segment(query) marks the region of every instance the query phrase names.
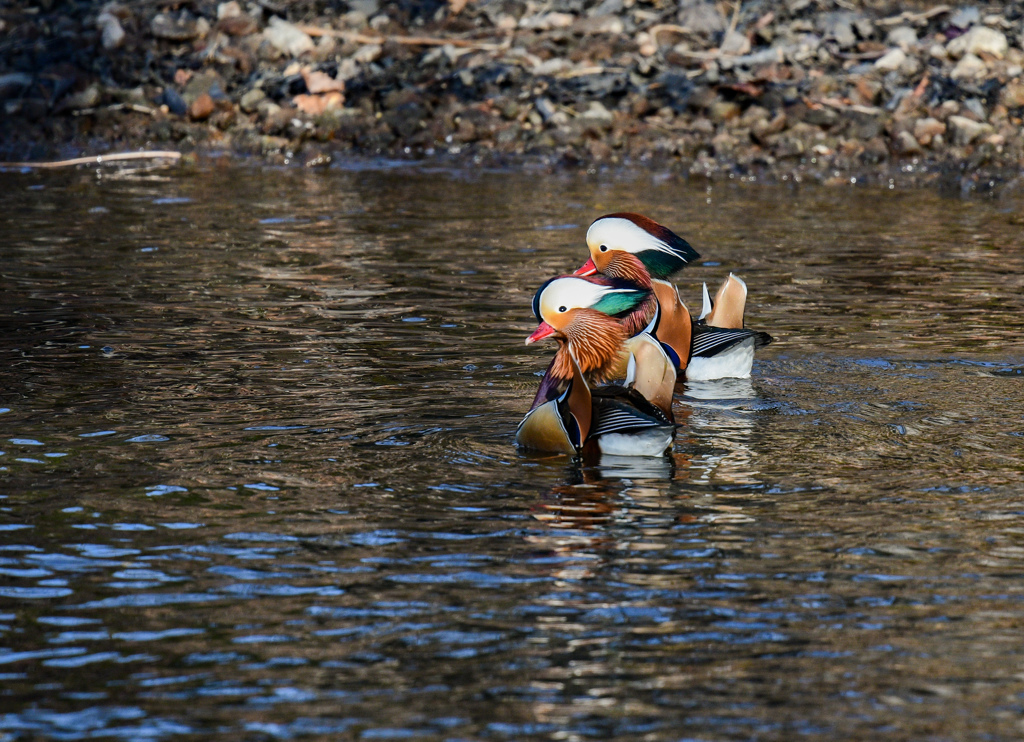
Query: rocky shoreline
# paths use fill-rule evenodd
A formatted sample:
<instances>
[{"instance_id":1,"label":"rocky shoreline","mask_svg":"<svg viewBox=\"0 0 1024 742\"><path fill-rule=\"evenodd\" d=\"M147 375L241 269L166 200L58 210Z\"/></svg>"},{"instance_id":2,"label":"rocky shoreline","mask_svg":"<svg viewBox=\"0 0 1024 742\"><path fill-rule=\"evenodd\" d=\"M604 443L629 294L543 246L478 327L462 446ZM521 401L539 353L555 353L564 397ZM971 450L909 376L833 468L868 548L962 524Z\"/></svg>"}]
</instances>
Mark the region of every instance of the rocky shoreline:
<instances>
[{"instance_id":1,"label":"rocky shoreline","mask_svg":"<svg viewBox=\"0 0 1024 742\"><path fill-rule=\"evenodd\" d=\"M453 159L460 162L506 164L532 160L552 166L597 167L637 164L689 175L847 182L956 182L964 191L1024 183L1024 3L959 7L921 3L773 0L724 2L639 0L431 0L323 2L296 0L61 3L51 0L0 11L0 159L14 161L145 148L240 153L316 165L342 155Z\"/></svg>"}]
</instances>

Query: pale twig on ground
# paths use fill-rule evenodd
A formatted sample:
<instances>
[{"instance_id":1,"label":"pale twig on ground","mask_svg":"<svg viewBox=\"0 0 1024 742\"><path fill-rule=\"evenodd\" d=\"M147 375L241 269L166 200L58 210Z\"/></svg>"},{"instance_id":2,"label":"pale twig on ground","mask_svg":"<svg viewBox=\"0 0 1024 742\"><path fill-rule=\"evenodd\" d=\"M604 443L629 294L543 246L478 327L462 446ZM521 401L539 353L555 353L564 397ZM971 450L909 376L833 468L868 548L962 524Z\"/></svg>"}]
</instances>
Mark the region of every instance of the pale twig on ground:
<instances>
[{"instance_id":1,"label":"pale twig on ground","mask_svg":"<svg viewBox=\"0 0 1024 742\"><path fill-rule=\"evenodd\" d=\"M75 158L67 160L40 162L0 162L0 167L21 168L40 168L49 169L88 164L104 164L123 161L147 159L162 159L177 160L181 158L181 153L176 151L142 151L140 152L131 152Z\"/></svg>"}]
</instances>

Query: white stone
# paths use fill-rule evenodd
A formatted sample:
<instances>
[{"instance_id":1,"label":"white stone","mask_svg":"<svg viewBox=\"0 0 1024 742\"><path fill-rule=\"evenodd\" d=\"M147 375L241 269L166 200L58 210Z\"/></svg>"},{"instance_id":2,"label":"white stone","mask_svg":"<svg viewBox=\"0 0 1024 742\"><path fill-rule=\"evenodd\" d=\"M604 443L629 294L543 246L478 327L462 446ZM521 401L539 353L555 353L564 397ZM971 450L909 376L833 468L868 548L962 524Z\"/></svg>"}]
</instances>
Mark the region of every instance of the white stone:
<instances>
[{"instance_id":1,"label":"white stone","mask_svg":"<svg viewBox=\"0 0 1024 742\"><path fill-rule=\"evenodd\" d=\"M987 68L984 62L978 57L973 54L965 54L955 66L950 74L953 79L974 79L982 77L987 73Z\"/></svg>"},{"instance_id":2,"label":"white stone","mask_svg":"<svg viewBox=\"0 0 1024 742\"><path fill-rule=\"evenodd\" d=\"M242 15L242 10L239 4L236 0L230 0L230 1L220 3L217 8L217 16L218 20L231 17L237 17Z\"/></svg>"},{"instance_id":3,"label":"white stone","mask_svg":"<svg viewBox=\"0 0 1024 742\"><path fill-rule=\"evenodd\" d=\"M96 22L97 26L101 31L101 42L104 49L111 50L120 46L123 42L125 37L125 33L117 17L111 12L104 10L98 16Z\"/></svg>"},{"instance_id":4,"label":"white stone","mask_svg":"<svg viewBox=\"0 0 1024 742\"><path fill-rule=\"evenodd\" d=\"M904 51L898 48L893 48L875 62L875 68L884 71L893 71L897 69L906 61L907 57Z\"/></svg>"},{"instance_id":5,"label":"white stone","mask_svg":"<svg viewBox=\"0 0 1024 742\"><path fill-rule=\"evenodd\" d=\"M994 129L992 126L986 123L981 123L962 116L951 116L947 119L947 123L955 144L962 146L970 144L983 135L993 133Z\"/></svg>"},{"instance_id":6,"label":"white stone","mask_svg":"<svg viewBox=\"0 0 1024 742\"><path fill-rule=\"evenodd\" d=\"M313 50L315 46L310 36L300 30L294 25L274 15L270 20L268 26L263 33L264 37L270 44L283 53L294 57Z\"/></svg>"},{"instance_id":7,"label":"white stone","mask_svg":"<svg viewBox=\"0 0 1024 742\"><path fill-rule=\"evenodd\" d=\"M918 43L918 39L916 31L911 26L898 26L889 31L887 38L887 43L893 46L899 47L905 51Z\"/></svg>"},{"instance_id":8,"label":"white stone","mask_svg":"<svg viewBox=\"0 0 1024 742\"><path fill-rule=\"evenodd\" d=\"M997 30L982 26L974 26L966 33L950 41L946 46L947 50L952 56L957 57L967 54L975 54L987 53L1001 59L1009 49L1006 36Z\"/></svg>"},{"instance_id":9,"label":"white stone","mask_svg":"<svg viewBox=\"0 0 1024 742\"><path fill-rule=\"evenodd\" d=\"M590 101L588 110L580 115L581 118L600 121L607 123L611 123L614 119L613 115L603 104L598 101Z\"/></svg>"}]
</instances>

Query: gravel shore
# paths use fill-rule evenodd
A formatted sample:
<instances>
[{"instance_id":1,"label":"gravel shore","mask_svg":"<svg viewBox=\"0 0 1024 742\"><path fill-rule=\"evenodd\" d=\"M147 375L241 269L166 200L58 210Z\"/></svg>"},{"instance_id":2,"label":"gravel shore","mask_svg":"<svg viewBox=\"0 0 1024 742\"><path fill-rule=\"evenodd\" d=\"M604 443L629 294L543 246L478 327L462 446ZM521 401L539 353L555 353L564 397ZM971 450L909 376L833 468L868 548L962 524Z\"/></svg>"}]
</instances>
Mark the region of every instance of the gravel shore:
<instances>
[{"instance_id":1,"label":"gravel shore","mask_svg":"<svg viewBox=\"0 0 1024 742\"><path fill-rule=\"evenodd\" d=\"M683 174L787 180L955 182L963 190L1020 184L1024 151L1024 3L954 7L925 3L747 0L733 2L612 0L412 0L168 2L43 2L0 7L0 157L10 162L143 148L239 153L315 165L339 156L441 158L501 165L531 159L554 166L646 165Z\"/></svg>"}]
</instances>

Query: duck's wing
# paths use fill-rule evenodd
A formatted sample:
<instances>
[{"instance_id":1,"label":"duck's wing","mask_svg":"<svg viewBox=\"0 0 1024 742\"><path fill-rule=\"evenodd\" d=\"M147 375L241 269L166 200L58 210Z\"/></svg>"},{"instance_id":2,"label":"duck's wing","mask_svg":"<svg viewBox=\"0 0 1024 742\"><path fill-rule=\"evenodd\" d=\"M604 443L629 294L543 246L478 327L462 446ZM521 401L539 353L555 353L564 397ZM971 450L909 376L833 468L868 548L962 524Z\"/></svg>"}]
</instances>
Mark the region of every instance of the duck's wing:
<instances>
[{"instance_id":1,"label":"duck's wing","mask_svg":"<svg viewBox=\"0 0 1024 742\"><path fill-rule=\"evenodd\" d=\"M746 329L730 329L693 323L693 340L690 354L690 358L701 357L713 357L746 340L753 339L754 349L766 346L772 342L773 338L768 333Z\"/></svg>"},{"instance_id":2,"label":"duck's wing","mask_svg":"<svg viewBox=\"0 0 1024 742\"><path fill-rule=\"evenodd\" d=\"M563 392L556 397L533 407L519 424L516 434L516 443L526 448L572 455L578 453L590 433L592 416L590 391L575 359L570 353L574 374Z\"/></svg>"},{"instance_id":3,"label":"duck's wing","mask_svg":"<svg viewBox=\"0 0 1024 742\"><path fill-rule=\"evenodd\" d=\"M705 315L702 311L702 316L708 325L721 328L736 329L742 329L744 325L744 314L747 295L747 287L744 281L731 272L716 293L711 310ZM706 300L707 292L705 285L704 294Z\"/></svg>"},{"instance_id":4,"label":"duck's wing","mask_svg":"<svg viewBox=\"0 0 1024 742\"><path fill-rule=\"evenodd\" d=\"M675 286L665 281L655 280L652 285L659 307L657 322L651 333L665 347L666 351L678 369L685 368L690 353L693 325L690 313L681 299Z\"/></svg>"},{"instance_id":5,"label":"duck's wing","mask_svg":"<svg viewBox=\"0 0 1024 742\"><path fill-rule=\"evenodd\" d=\"M669 357L664 348L649 332L644 332L627 340L625 346L630 355L625 385L634 389L666 414L667 418L672 419L672 402L677 375L675 362Z\"/></svg>"},{"instance_id":6,"label":"duck's wing","mask_svg":"<svg viewBox=\"0 0 1024 742\"><path fill-rule=\"evenodd\" d=\"M702 285L702 309L697 321L705 320L712 311L713 307L710 296L708 291L706 281Z\"/></svg>"},{"instance_id":7,"label":"duck's wing","mask_svg":"<svg viewBox=\"0 0 1024 742\"><path fill-rule=\"evenodd\" d=\"M592 404L593 416L590 429L590 438L597 438L614 433L623 434L638 433L648 429L661 427L674 428L673 424L663 411L646 399L637 390L615 385L608 385L592 389Z\"/></svg>"}]
</instances>

